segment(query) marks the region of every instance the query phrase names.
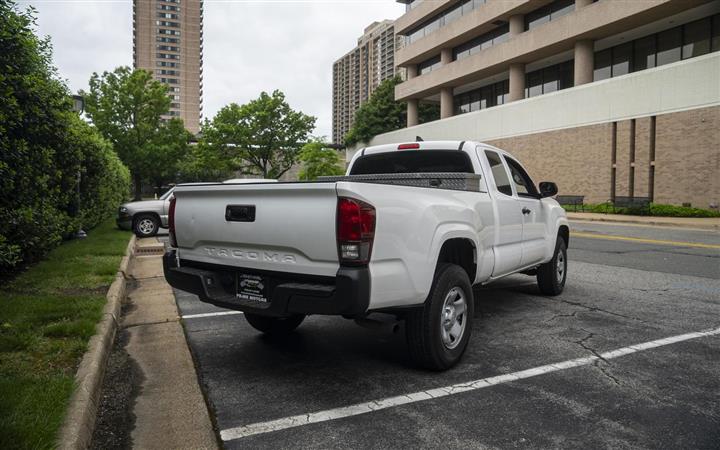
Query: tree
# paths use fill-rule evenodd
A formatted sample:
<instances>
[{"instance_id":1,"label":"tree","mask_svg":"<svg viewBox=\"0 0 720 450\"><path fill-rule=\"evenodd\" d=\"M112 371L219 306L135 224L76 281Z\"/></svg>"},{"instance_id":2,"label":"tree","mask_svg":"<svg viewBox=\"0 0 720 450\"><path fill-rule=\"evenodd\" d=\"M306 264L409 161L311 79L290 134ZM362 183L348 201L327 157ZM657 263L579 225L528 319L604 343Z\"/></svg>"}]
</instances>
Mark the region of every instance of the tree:
<instances>
[{"instance_id":1,"label":"tree","mask_svg":"<svg viewBox=\"0 0 720 450\"><path fill-rule=\"evenodd\" d=\"M345 145L353 145L359 142L368 142L376 135L404 128L407 122L407 103L395 101L395 86L403 81L398 75L380 83L368 100L356 111L353 126L345 137ZM421 102L419 106L419 122L423 123L439 119L439 108L437 104Z\"/></svg>"},{"instance_id":2,"label":"tree","mask_svg":"<svg viewBox=\"0 0 720 450\"><path fill-rule=\"evenodd\" d=\"M205 158L221 167L247 174L260 175L264 178L278 178L288 171L296 162L299 150L307 140L315 125L316 118L294 110L288 105L282 92L275 90L272 94L262 93L258 98L243 105L232 103L222 108L211 121L206 121L203 126L201 148L208 153Z\"/></svg>"},{"instance_id":3,"label":"tree","mask_svg":"<svg viewBox=\"0 0 720 450\"><path fill-rule=\"evenodd\" d=\"M142 192L142 181L146 179L157 180L167 176L167 162L176 161L177 154L187 151L188 135L179 118L163 123L162 116L168 113L171 101L167 94L167 86L153 79L150 72L140 69L134 71L127 67L120 67L111 72L104 72L101 76L94 72L90 80L90 93L84 93L86 101L86 111L93 123L112 144L119 157L130 169L133 180L135 200L140 200Z\"/></svg>"},{"instance_id":4,"label":"tree","mask_svg":"<svg viewBox=\"0 0 720 450\"><path fill-rule=\"evenodd\" d=\"M299 174L299 180L314 180L321 176L325 176L342 175L345 171L343 162L337 150L326 147L326 143L320 139L316 139L304 145L299 154L299 159L303 166Z\"/></svg>"},{"instance_id":5,"label":"tree","mask_svg":"<svg viewBox=\"0 0 720 450\"><path fill-rule=\"evenodd\" d=\"M148 144L149 150L145 161L150 170L145 170L145 175L153 186L160 187L170 182L177 182L182 175L184 164L192 156L189 143L192 138L192 134L184 128L182 120L174 118L161 125L154 140Z\"/></svg>"}]
</instances>

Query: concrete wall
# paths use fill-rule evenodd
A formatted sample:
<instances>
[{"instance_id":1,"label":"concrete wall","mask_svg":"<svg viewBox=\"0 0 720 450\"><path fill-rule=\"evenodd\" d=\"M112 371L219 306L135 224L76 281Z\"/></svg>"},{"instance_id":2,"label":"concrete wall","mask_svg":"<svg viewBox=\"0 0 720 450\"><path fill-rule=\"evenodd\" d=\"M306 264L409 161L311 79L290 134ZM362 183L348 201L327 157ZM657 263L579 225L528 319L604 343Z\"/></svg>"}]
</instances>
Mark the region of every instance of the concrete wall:
<instances>
[{"instance_id":1,"label":"concrete wall","mask_svg":"<svg viewBox=\"0 0 720 450\"><path fill-rule=\"evenodd\" d=\"M506 71L511 63L529 63L573 49L577 41L600 39L644 25L702 4L708 0L643 0L621 1L604 0L595 3L515 36L511 36L507 41L460 60L454 61L427 74L408 80L395 87L395 100L406 100L410 98L423 98L437 93L441 87L457 87ZM494 27L492 21L499 19L508 20L510 15L533 9L538 4L517 0L487 2L471 13L439 29L398 51L396 57L396 64L400 66L415 64L440 53L442 48L452 48Z\"/></svg>"},{"instance_id":2,"label":"concrete wall","mask_svg":"<svg viewBox=\"0 0 720 450\"><path fill-rule=\"evenodd\" d=\"M720 53L715 53L661 67L585 85L380 135L373 139L369 145L414 141L417 135L426 140L477 140L491 143L514 153L527 165L535 181L548 180L558 182L561 193L587 195L587 202L603 202L610 199L614 187L616 195L629 195L631 171L633 175L635 196L647 196L650 190L651 167L654 167L654 196L657 203L691 203L695 206L704 207L720 202L719 168L720 132ZM613 139L615 143L615 184L611 183L612 171ZM348 161L355 152L351 150L347 152ZM654 162L650 159L652 150L655 154ZM655 121L655 134L650 132ZM634 147L634 162L630 155Z\"/></svg>"}]
</instances>

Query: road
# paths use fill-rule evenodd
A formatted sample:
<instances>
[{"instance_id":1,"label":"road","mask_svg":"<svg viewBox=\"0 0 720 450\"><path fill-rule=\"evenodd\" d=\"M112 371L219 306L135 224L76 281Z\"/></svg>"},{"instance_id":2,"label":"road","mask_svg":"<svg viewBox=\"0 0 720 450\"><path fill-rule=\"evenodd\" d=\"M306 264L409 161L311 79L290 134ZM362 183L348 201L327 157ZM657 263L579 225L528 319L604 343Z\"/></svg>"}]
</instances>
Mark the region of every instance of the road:
<instances>
[{"instance_id":1,"label":"road","mask_svg":"<svg viewBox=\"0 0 720 450\"><path fill-rule=\"evenodd\" d=\"M369 331L341 318L310 316L288 340L274 340L260 335L238 314L201 303L193 296L176 291L178 304L206 397L225 448L469 448L717 448L720 440L720 241L716 232L578 222L572 224L569 276L565 292L559 297L541 296L532 277L518 275L475 290L476 314L472 338L464 358L457 367L443 374L416 369L408 359L403 333Z\"/></svg>"}]
</instances>

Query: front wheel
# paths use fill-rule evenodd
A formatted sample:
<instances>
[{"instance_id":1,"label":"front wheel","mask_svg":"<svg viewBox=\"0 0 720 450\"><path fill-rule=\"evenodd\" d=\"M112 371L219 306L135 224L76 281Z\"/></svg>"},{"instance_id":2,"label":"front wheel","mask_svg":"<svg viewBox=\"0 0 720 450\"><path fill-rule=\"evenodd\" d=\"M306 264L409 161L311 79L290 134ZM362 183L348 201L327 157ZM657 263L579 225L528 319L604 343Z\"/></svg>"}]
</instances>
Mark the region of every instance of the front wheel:
<instances>
[{"instance_id":1,"label":"front wheel","mask_svg":"<svg viewBox=\"0 0 720 450\"><path fill-rule=\"evenodd\" d=\"M552 259L548 262L538 267L537 276L537 281L541 292L546 295L556 296L562 293L567 277L567 268L568 264L567 257L567 249L565 241L562 237L558 236L555 251Z\"/></svg>"},{"instance_id":2,"label":"front wheel","mask_svg":"<svg viewBox=\"0 0 720 450\"><path fill-rule=\"evenodd\" d=\"M141 215L136 217L133 223L133 230L137 237L143 238L155 236L157 234L159 227L159 221L156 216L152 215Z\"/></svg>"},{"instance_id":3,"label":"front wheel","mask_svg":"<svg viewBox=\"0 0 720 450\"><path fill-rule=\"evenodd\" d=\"M288 334L297 328L302 323L305 318L305 315L295 315L287 317L275 318L277 317L270 317L249 313L245 313L244 315L248 323L257 330L270 335L275 335L279 336Z\"/></svg>"},{"instance_id":4,"label":"front wheel","mask_svg":"<svg viewBox=\"0 0 720 450\"><path fill-rule=\"evenodd\" d=\"M471 335L474 312L474 301L471 283L465 270L458 265L442 263L437 269L428 299L423 307L409 313L406 317L406 337L411 358L421 366L434 370L446 370L458 363L466 348Z\"/></svg>"}]
</instances>

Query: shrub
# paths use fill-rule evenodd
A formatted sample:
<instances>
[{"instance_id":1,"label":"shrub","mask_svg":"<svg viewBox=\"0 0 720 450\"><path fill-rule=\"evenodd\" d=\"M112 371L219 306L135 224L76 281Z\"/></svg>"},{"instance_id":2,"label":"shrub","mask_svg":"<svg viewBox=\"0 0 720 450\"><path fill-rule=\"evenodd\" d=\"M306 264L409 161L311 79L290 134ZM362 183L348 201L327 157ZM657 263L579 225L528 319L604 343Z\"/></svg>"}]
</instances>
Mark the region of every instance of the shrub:
<instances>
[{"instance_id":1,"label":"shrub","mask_svg":"<svg viewBox=\"0 0 720 450\"><path fill-rule=\"evenodd\" d=\"M613 209L612 204L608 203L602 203L598 204L585 204L583 210L585 212L628 215L644 215L668 217L688 217L705 218L720 217L720 212L718 211L698 208L678 206L665 204L658 204L652 203L649 209L635 208L623 208L617 207ZM571 205L563 205L564 209L569 212L576 212L576 208ZM577 212L581 212L578 208Z\"/></svg>"},{"instance_id":2,"label":"shrub","mask_svg":"<svg viewBox=\"0 0 720 450\"><path fill-rule=\"evenodd\" d=\"M650 210L650 214L654 216L679 217L720 217L720 211L689 207L660 204L651 204Z\"/></svg>"},{"instance_id":3,"label":"shrub","mask_svg":"<svg viewBox=\"0 0 720 450\"><path fill-rule=\"evenodd\" d=\"M81 223L75 223L86 229L94 228L114 213L119 205L129 197L130 173L126 166L122 163L110 144L102 138L96 129L78 119L73 129L74 133L74 145L82 150L82 158L80 178L80 211L79 216Z\"/></svg>"},{"instance_id":4,"label":"shrub","mask_svg":"<svg viewBox=\"0 0 720 450\"><path fill-rule=\"evenodd\" d=\"M0 198L0 269L2 274L23 262L37 261L85 221L91 226L99 223L99 217L110 212L109 203L116 202L127 191L126 170L118 165L117 158L108 153L112 151L89 124L82 122L72 110L72 103L68 89L58 78L51 63L50 42L36 38L32 31L34 20L30 13L22 13L8 3L0 1L0 89ZM77 185L79 172L86 174L84 183L81 187L85 206L78 212Z\"/></svg>"}]
</instances>

